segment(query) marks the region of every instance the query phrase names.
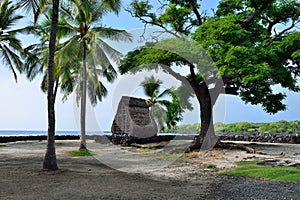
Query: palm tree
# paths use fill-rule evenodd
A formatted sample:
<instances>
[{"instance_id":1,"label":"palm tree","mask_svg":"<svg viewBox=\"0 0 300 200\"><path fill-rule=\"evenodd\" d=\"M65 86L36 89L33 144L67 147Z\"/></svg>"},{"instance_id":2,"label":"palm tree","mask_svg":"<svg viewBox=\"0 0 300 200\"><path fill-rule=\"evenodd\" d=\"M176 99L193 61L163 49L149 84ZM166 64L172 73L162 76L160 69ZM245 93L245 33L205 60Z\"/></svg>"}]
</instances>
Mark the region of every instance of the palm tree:
<instances>
[{"instance_id":1,"label":"palm tree","mask_svg":"<svg viewBox=\"0 0 300 200\"><path fill-rule=\"evenodd\" d=\"M48 112L48 131L47 144L47 148L43 163L43 169L49 170L53 171L58 169L56 158L55 143L55 111L54 104L55 106L54 87L54 59L56 40L56 34L59 15L59 0L52 0L52 18L50 35L49 44L48 65L47 86L47 90Z\"/></svg>"},{"instance_id":2,"label":"palm tree","mask_svg":"<svg viewBox=\"0 0 300 200\"><path fill-rule=\"evenodd\" d=\"M43 163L43 168L47 170L57 170L58 168L56 159L55 146L55 111L54 106L57 87L54 88L55 75L54 60L55 56L56 38L57 30L59 15L59 10L60 0L21 0L21 4L28 10L32 10L35 16L33 21L36 23L38 18L41 13L43 13L47 6L52 3L51 21L51 25L49 41L48 47L47 74L47 80L45 79L44 83L47 83L47 91L48 113L48 127L47 148ZM120 0L103 0L101 3L102 5L107 7L107 10L111 10L117 13L120 8ZM70 90L70 88L67 89Z\"/></svg>"},{"instance_id":3,"label":"palm tree","mask_svg":"<svg viewBox=\"0 0 300 200\"><path fill-rule=\"evenodd\" d=\"M17 10L21 7L20 3L18 3L14 5L12 5L12 1L8 0L3 0L0 4L0 58L2 58L3 63L5 63L9 68L12 72L16 81L17 81L17 75L16 71L17 69L20 73L22 70L22 62L20 58L20 54L24 53L23 52L21 41L16 38L16 34L21 32L25 29L14 29L16 30L11 29L12 25L14 25L18 20L23 18L23 16L19 15L16 14Z\"/></svg>"},{"instance_id":4,"label":"palm tree","mask_svg":"<svg viewBox=\"0 0 300 200\"><path fill-rule=\"evenodd\" d=\"M80 64L80 60L77 55L78 52L74 51L62 52L63 46L60 42L68 33L67 31L70 29L64 29L64 21L60 18L57 31L56 38L56 49L54 61L55 65L54 76L55 83L54 84L54 98L56 101L57 93L59 88L64 93L63 100L66 100L69 94L73 92L76 84L77 76L77 72L79 68ZM37 25L34 26L34 34L41 40L37 43L31 45L25 48L26 55L24 65L24 70L29 80L33 80L38 74L43 74L43 78L41 84L41 88L43 92L47 93L47 71L49 35L51 26L51 15L52 11L50 8L47 13L44 14L43 20L39 21Z\"/></svg>"},{"instance_id":5,"label":"palm tree","mask_svg":"<svg viewBox=\"0 0 300 200\"><path fill-rule=\"evenodd\" d=\"M47 96L48 118L48 128L47 147L43 163L43 169L52 171L58 169L56 157L55 146L55 110L54 106L55 102L54 85L54 58L56 43L56 34L58 22L59 14L59 8L60 0L52 0L51 28L49 41L48 48L48 59L47 66L48 64L47 73ZM50 2L50 0L21 0L21 4L26 8L33 11L35 16L34 18L35 24L39 16L44 11L46 7Z\"/></svg>"},{"instance_id":6,"label":"palm tree","mask_svg":"<svg viewBox=\"0 0 300 200\"><path fill-rule=\"evenodd\" d=\"M168 121L167 118L168 107L170 106L171 102L171 101L163 99L160 99L167 95L173 97L173 91L169 89L167 89L160 93L159 92L162 83L160 79L156 79L153 75L149 77L146 77L144 81L142 81L140 85L143 87L144 91L145 94L150 98L146 100L146 101L149 106L150 106L151 110L151 112L153 116L157 122L159 127L159 130L163 129L164 125L164 123Z\"/></svg>"},{"instance_id":7,"label":"palm tree","mask_svg":"<svg viewBox=\"0 0 300 200\"><path fill-rule=\"evenodd\" d=\"M122 30L118 30L101 26L98 25L104 14L111 11L117 12L119 10L111 10L114 9L119 9L119 5L112 5L112 2L118 3L119 1L104 1L100 2L95 0L70 0L71 4L67 4L66 6L62 6L62 17L64 18L67 25L73 33L69 40L62 44L61 53L68 52L77 48L78 55L81 55L82 65L80 72L80 83L78 88L80 92L80 145L79 149L86 149L86 105L87 91L92 104L95 105L97 102L97 98L100 102L103 96L108 92L99 79L99 75L105 77L108 81L112 81L116 78L117 74L110 60L116 61L120 59L121 54L106 43L103 39L108 39L117 41L124 40L130 40L130 35Z\"/></svg>"}]
</instances>

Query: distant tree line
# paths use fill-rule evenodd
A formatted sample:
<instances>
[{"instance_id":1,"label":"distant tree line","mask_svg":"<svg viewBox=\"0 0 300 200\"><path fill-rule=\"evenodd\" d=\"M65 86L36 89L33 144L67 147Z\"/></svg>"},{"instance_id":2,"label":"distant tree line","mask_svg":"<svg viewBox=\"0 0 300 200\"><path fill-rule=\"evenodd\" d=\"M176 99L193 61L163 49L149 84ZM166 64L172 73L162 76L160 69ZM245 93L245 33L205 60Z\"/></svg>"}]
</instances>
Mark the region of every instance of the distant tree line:
<instances>
[{"instance_id":1,"label":"distant tree line","mask_svg":"<svg viewBox=\"0 0 300 200\"><path fill-rule=\"evenodd\" d=\"M288 121L282 120L277 122L263 123L258 123L242 122L226 124L220 123L219 122L214 124L215 130L218 132L245 133L250 132L271 133L286 133L290 134L295 133L299 133L300 131L300 122L299 120L293 121ZM199 132L200 128L201 125L198 123L194 123L196 124L192 124L178 125L173 127L167 128L165 128L164 132L173 133L195 133Z\"/></svg>"}]
</instances>

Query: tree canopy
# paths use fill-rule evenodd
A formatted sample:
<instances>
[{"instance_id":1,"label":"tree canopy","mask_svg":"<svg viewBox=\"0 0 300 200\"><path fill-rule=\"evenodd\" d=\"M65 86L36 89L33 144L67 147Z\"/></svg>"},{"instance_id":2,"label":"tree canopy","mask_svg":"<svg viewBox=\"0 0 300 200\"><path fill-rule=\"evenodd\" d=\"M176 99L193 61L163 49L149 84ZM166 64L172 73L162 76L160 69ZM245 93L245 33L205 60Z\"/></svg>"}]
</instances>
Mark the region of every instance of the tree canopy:
<instances>
[{"instance_id":1,"label":"tree canopy","mask_svg":"<svg viewBox=\"0 0 300 200\"><path fill-rule=\"evenodd\" d=\"M121 73L133 72L143 69L160 67L180 80L191 85L200 105L201 129L200 134L202 141L208 132L213 132L212 108L219 95L223 93L240 96L244 102L254 104L261 104L265 111L272 114L287 108L284 103L285 93L273 89L277 85L298 93L299 87L296 80L299 75L300 47L300 34L296 27L300 21L300 3L294 0L285 1L281 0L248 0L244 1L226 0L221 0L213 15L208 16L207 12L201 9L201 2L192 0L185 1L175 0L158 1L159 8L154 9L154 4L150 4L149 1L143 1L133 0L128 10L132 16L142 21L146 25L161 27L162 32L167 32L177 39L169 39L160 41L155 44L148 44L127 54L126 58L122 61L119 69ZM176 65L189 70L189 75L179 74L171 68ZM195 48L195 43L202 47Z\"/></svg>"}]
</instances>

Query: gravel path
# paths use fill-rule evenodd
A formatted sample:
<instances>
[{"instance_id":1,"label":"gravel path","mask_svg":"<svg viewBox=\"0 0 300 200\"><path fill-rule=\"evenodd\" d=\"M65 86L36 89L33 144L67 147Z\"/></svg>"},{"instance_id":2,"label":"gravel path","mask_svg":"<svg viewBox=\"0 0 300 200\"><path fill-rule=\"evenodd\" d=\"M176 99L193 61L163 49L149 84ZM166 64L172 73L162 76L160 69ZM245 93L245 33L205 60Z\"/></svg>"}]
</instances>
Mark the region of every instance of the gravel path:
<instances>
[{"instance_id":1,"label":"gravel path","mask_svg":"<svg viewBox=\"0 0 300 200\"><path fill-rule=\"evenodd\" d=\"M249 178L243 177L238 177L223 175L218 177L219 181L220 181L211 192L211 194L207 195L205 199L213 200L217 199L222 200L242 200L240 199L247 200L296 200L300 199L300 183L295 183L276 181L269 181Z\"/></svg>"},{"instance_id":2,"label":"gravel path","mask_svg":"<svg viewBox=\"0 0 300 200\"><path fill-rule=\"evenodd\" d=\"M57 153L58 163L61 170L55 173L41 171L41 165L45 149L45 141L37 142L13 143L0 148L0 200L13 199L88 199L201 199L270 199L300 199L300 183L292 183L275 181L271 181L240 177L221 175L215 175L212 171L198 167L201 165L198 157L181 157L169 166L160 170L154 172L138 173L128 173L119 171L111 168L101 163L93 157L77 158L69 156L67 152L78 148L78 142L73 141L57 142ZM209 155L213 160L217 158L211 155L219 156L215 151ZM232 157L236 158L234 151Z\"/></svg>"}]
</instances>

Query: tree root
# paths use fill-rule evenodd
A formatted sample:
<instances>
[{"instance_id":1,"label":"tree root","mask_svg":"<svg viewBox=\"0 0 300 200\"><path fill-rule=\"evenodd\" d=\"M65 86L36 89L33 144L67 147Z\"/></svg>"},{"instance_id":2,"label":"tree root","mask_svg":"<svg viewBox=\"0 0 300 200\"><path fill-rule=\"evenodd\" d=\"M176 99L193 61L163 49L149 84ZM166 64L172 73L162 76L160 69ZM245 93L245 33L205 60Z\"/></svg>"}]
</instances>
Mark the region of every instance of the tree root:
<instances>
[{"instance_id":1,"label":"tree root","mask_svg":"<svg viewBox=\"0 0 300 200\"><path fill-rule=\"evenodd\" d=\"M226 143L219 141L218 141L214 147L214 148L229 149L237 149L245 151L248 153L257 154L266 154L262 152L258 152L254 149L250 147L243 145L231 143ZM194 142L186 149L185 153L188 153L196 150L200 150L202 144L199 142Z\"/></svg>"},{"instance_id":2,"label":"tree root","mask_svg":"<svg viewBox=\"0 0 300 200\"><path fill-rule=\"evenodd\" d=\"M246 151L248 153L250 153L255 154L260 152L255 152L257 151L253 148L243 145L231 143L224 143L220 141L218 141L214 148L219 148L228 149L232 150L230 149L236 149Z\"/></svg>"}]
</instances>

